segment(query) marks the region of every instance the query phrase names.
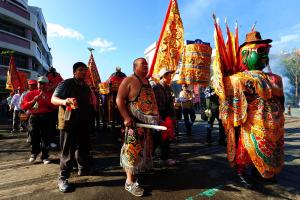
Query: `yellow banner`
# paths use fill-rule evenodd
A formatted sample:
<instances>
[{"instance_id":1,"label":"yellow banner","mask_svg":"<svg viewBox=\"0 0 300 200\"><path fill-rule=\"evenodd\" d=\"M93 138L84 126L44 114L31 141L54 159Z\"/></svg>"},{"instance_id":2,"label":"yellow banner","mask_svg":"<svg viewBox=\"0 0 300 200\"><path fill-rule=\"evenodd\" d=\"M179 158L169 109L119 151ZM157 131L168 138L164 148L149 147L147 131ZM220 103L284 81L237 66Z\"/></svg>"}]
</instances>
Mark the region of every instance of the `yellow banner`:
<instances>
[{"instance_id":1,"label":"yellow banner","mask_svg":"<svg viewBox=\"0 0 300 200\"><path fill-rule=\"evenodd\" d=\"M148 75L156 74L157 75L161 69L161 68L165 67L170 70L176 70L178 64L180 59L184 44L184 31L183 26L178 7L177 0L171 0L169 6L164 23L157 47L153 62Z\"/></svg>"}]
</instances>

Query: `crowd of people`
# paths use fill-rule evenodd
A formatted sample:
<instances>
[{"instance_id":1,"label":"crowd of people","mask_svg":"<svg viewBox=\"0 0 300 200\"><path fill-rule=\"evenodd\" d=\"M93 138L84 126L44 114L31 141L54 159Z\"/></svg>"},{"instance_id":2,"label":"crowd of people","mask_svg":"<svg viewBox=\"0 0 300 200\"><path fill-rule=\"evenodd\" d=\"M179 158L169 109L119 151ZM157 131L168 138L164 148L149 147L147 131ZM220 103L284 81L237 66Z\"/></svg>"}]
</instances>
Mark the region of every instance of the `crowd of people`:
<instances>
[{"instance_id":1,"label":"crowd of people","mask_svg":"<svg viewBox=\"0 0 300 200\"><path fill-rule=\"evenodd\" d=\"M87 72L87 65L81 62L76 62L73 67L73 78L63 80L59 73L52 67L47 74L35 80L28 80L28 89L24 92L20 87L7 98L3 98L1 105L2 113L12 113L12 127L11 134L15 135L22 131L27 132L27 142L32 146L28 162L35 163L39 155L44 164L52 163L49 157L49 150L57 147L57 137L59 132L59 145L61 152L58 185L60 191L65 192L70 191L69 177L75 161L79 176L88 174L89 170L88 159L90 148L89 134L95 131L95 118L99 110L99 102L95 101L100 94L86 84L85 79ZM170 151L170 142L178 137L175 132L178 127L178 112L175 108L175 97L171 85L174 71L163 68L159 74L158 82L151 81L151 85L147 77L148 65L144 58L139 58L134 61L134 74L125 79L120 86L116 100L118 108L123 118L125 128L124 143L120 154L121 166L125 169L127 177L124 188L136 196L143 196L143 190L136 180L135 175L141 171L152 170L152 157L156 149L160 150L159 164L163 166L171 166L176 164L176 160L171 158ZM177 100L181 105L180 115L184 116L187 134L191 135L191 129L196 117L194 107L199 101L195 102L193 92L184 84ZM141 122L146 124L161 125L167 127L167 131L163 131L136 127L135 122ZM140 151L136 150L138 144ZM6 104L8 108L4 109Z\"/></svg>"},{"instance_id":2,"label":"crowd of people","mask_svg":"<svg viewBox=\"0 0 300 200\"><path fill-rule=\"evenodd\" d=\"M78 175L86 175L88 170L88 161L90 149L90 133L95 130L95 121L96 115L99 110L95 91L85 83L85 79L87 72L87 65L81 62L76 62L73 67L74 78L64 80L56 70L52 66L47 73L36 80L31 79L27 81L28 88L25 92L19 86L8 98L4 98L1 102L1 113L6 113L8 120L12 112L12 126L11 135L17 135L21 132L27 132L27 141L31 146L31 150L28 162L35 163L39 155L43 164L50 164L49 154L49 150L53 149L58 147L57 142L58 131L60 136L59 146L61 150L60 163L60 169L58 181L58 186L61 192L69 191L68 179L75 162L78 169Z\"/></svg>"},{"instance_id":3,"label":"crowd of people","mask_svg":"<svg viewBox=\"0 0 300 200\"><path fill-rule=\"evenodd\" d=\"M240 179L246 188L251 186L245 175L246 166L252 166L255 172L268 179L272 178L281 170L283 151L283 96L280 89L280 80L275 74L270 75L261 71L268 62L267 56L270 40L249 40L242 45L243 63L248 69L237 76L233 75L230 84L236 83L238 87L234 88L240 93L231 94L225 99L220 100L213 87L209 86L202 92L190 90L188 85L184 84L178 98L175 97L171 85L174 71L165 67L161 68L157 80L149 80L148 75L148 64L145 58L136 58L133 63L133 74L125 78L120 84L116 98L116 103L122 117L124 129L123 144L120 153L120 164L126 173L125 190L136 196L144 196L144 190L137 180L137 174L153 169L153 156L156 149L160 149L159 163L163 166L171 166L176 165L176 161L170 153L170 142L177 139L178 127L178 120L183 116L187 135L191 135L193 125L196 119L195 109L205 105L205 112L207 123L207 131L206 140L208 144L212 144L212 131L215 119L219 125L219 145L227 145L228 160L232 166L236 167ZM36 80L28 80L28 90L24 92L21 88L16 89L16 93L1 101L1 111L13 111L13 125L12 134L16 134L22 130L28 131L28 141L31 145L31 150L29 162L34 163L39 155L44 164L52 163L49 157L49 149L56 147L56 137L59 129L60 141L59 145L61 150L58 183L59 191L66 192L72 190L68 181L75 162L78 169L78 175L83 176L89 174L90 135L98 125L95 121L96 116L99 115L99 92L85 83L88 68L84 62L78 62L73 65L73 77L65 80L52 67L45 76L40 77ZM268 96L271 100L264 96L263 90L249 80L256 81L251 77L256 77L271 89L276 87L276 94ZM269 121L268 127L258 130L258 126L264 118L267 111L270 116L277 116ZM259 107L269 107L278 108L275 114L272 109L264 112ZM262 160L258 157L264 154L264 150L268 151L272 158L264 156ZM254 61L248 55L254 52L258 54ZM237 122L229 121L237 118L232 114L241 114ZM275 143L266 139L274 136ZM258 146L252 148L250 140ZM275 86L269 76L277 81ZM265 145L263 149L259 149L261 142ZM252 51L256 46L261 50ZM9 105L9 109L5 109L5 105ZM270 132L271 136L263 135ZM276 130L271 125L277 126ZM282 134L276 135L278 131Z\"/></svg>"},{"instance_id":4,"label":"crowd of people","mask_svg":"<svg viewBox=\"0 0 300 200\"><path fill-rule=\"evenodd\" d=\"M251 167L253 176L259 176L269 181L276 181L275 176L281 171L283 164L284 111L284 98L281 78L276 74L263 72L264 67L268 66L269 60L270 39L263 40L258 32L253 30L246 35L246 40L240 47L239 56L242 71L224 77L224 97L219 99L221 90L219 84L213 81L214 85L205 89L206 102L207 128L207 143L211 143L212 128L216 118L219 124L219 145L227 145L227 155L230 165L235 168L241 184L246 188L252 187L246 172L246 167ZM143 196L144 190L139 184L135 175L142 171L149 170L152 165L151 159L153 151L156 147L160 147L162 152L160 160L169 165L177 164L175 160L171 159L169 152L170 148L169 143L174 136L174 121L177 117L174 111L174 100L170 86L171 74L175 72L162 67L159 73L159 80L151 85L147 78L148 70L147 61L143 58L137 58L133 64L134 74L126 78L121 84L117 99L117 104L123 118L126 129L124 143L121 150L120 163L126 173L125 189L135 196ZM181 103L187 135L191 134L191 129L195 119L195 112L193 108L193 93L189 90L187 85L183 85L177 101ZM157 125L162 125L169 128L157 135L157 131L139 127L140 123L148 124L151 129L157 129ZM216 92L214 88L218 88L219 96Z\"/></svg>"}]
</instances>

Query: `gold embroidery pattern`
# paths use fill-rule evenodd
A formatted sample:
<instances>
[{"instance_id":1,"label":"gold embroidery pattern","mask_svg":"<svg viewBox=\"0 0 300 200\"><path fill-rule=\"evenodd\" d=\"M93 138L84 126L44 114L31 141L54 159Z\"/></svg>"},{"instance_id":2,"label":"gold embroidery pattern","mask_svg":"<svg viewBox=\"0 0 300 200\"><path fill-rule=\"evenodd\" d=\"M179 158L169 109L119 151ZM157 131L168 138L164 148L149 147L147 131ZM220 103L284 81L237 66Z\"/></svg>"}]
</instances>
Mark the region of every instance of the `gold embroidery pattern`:
<instances>
[{"instance_id":1,"label":"gold embroidery pattern","mask_svg":"<svg viewBox=\"0 0 300 200\"><path fill-rule=\"evenodd\" d=\"M165 29L162 37L161 42L158 48L157 56L154 68L154 70L153 74L158 74L161 69L161 68L165 67L171 70L176 70L177 66L179 62L183 47L183 41L184 31L182 22L179 11L177 2L176 0L172 0L172 3L170 13L168 14L168 18L165 25Z\"/></svg>"},{"instance_id":2,"label":"gold embroidery pattern","mask_svg":"<svg viewBox=\"0 0 300 200\"><path fill-rule=\"evenodd\" d=\"M182 65L179 71L179 78L178 83L181 84L200 84L203 86L207 86L209 82L210 78L210 71L211 57L212 49L209 45L205 44L189 44L184 47L182 58Z\"/></svg>"}]
</instances>

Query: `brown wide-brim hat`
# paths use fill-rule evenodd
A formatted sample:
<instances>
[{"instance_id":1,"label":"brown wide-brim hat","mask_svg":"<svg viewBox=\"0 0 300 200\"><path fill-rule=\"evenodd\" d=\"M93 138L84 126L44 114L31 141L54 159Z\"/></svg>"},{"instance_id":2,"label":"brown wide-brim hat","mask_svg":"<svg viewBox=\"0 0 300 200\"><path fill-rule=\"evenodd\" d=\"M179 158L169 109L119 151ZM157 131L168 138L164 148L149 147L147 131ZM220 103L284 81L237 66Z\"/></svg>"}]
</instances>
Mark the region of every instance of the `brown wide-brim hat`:
<instances>
[{"instance_id":1,"label":"brown wide-brim hat","mask_svg":"<svg viewBox=\"0 0 300 200\"><path fill-rule=\"evenodd\" d=\"M247 44L268 44L272 42L272 40L271 39L267 39L263 40L261 37L260 33L257 31L253 31L251 32L246 34L246 40L242 45L241 44L239 48L241 48Z\"/></svg>"}]
</instances>

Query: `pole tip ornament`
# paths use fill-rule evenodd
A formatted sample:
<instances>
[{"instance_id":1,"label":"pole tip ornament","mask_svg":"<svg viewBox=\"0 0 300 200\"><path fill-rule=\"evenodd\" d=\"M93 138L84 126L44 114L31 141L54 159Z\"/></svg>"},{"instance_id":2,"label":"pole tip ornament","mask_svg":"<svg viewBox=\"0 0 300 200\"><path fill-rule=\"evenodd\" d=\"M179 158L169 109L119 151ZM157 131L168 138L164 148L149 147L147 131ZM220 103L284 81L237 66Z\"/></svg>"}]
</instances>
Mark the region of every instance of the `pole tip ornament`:
<instances>
[{"instance_id":1,"label":"pole tip ornament","mask_svg":"<svg viewBox=\"0 0 300 200\"><path fill-rule=\"evenodd\" d=\"M92 51L96 50L95 49L90 47L88 47L88 49L92 54Z\"/></svg>"}]
</instances>

